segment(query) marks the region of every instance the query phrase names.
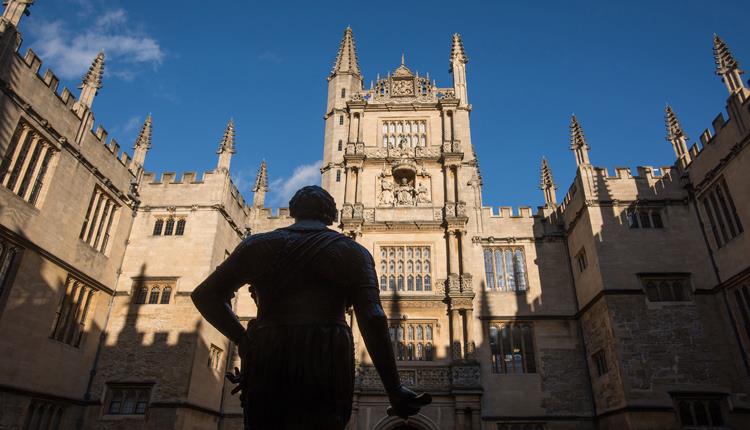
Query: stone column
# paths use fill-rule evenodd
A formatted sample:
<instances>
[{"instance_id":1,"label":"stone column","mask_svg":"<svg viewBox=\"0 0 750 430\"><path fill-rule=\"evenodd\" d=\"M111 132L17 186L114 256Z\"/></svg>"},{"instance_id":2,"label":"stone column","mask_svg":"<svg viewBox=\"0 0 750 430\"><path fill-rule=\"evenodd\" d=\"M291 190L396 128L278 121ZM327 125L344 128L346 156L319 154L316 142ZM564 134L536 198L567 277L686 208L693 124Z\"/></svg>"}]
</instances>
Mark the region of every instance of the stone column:
<instances>
[{"instance_id":1,"label":"stone column","mask_svg":"<svg viewBox=\"0 0 750 430\"><path fill-rule=\"evenodd\" d=\"M470 241L468 237L468 233L465 229L460 232L459 251L460 249L460 273L462 274L466 272L466 263L468 260L469 249L470 245Z\"/></svg>"},{"instance_id":2,"label":"stone column","mask_svg":"<svg viewBox=\"0 0 750 430\"><path fill-rule=\"evenodd\" d=\"M445 198L446 202L455 202L455 181L453 177L453 170L451 165L445 165L444 168L444 172L446 188L446 193Z\"/></svg>"},{"instance_id":3,"label":"stone column","mask_svg":"<svg viewBox=\"0 0 750 430\"><path fill-rule=\"evenodd\" d=\"M463 341L462 342L463 335L462 337L463 328L461 322L461 317L460 313L458 309L451 309L450 313L451 319L451 326L452 354L454 361L462 358L462 347Z\"/></svg>"},{"instance_id":4,"label":"stone column","mask_svg":"<svg viewBox=\"0 0 750 430\"><path fill-rule=\"evenodd\" d=\"M360 180L360 170L359 168L355 168L354 175L355 179L354 200L355 203L359 203L361 200L361 192L360 187L361 189Z\"/></svg>"},{"instance_id":5,"label":"stone column","mask_svg":"<svg viewBox=\"0 0 750 430\"><path fill-rule=\"evenodd\" d=\"M473 340L473 309L466 309L464 317L465 317L465 341L464 345L465 357L469 358L473 358L472 356L474 353L474 346L475 344Z\"/></svg>"},{"instance_id":6,"label":"stone column","mask_svg":"<svg viewBox=\"0 0 750 430\"><path fill-rule=\"evenodd\" d=\"M51 150L50 145L45 142L47 141L40 141L42 148L38 156L38 159L35 166L31 166L34 170L28 173L26 173L31 175L28 182L27 187L23 195L20 195L21 198L26 199L26 195L30 195L34 187L39 175L41 168L44 163L44 160L47 155L47 152Z\"/></svg>"},{"instance_id":7,"label":"stone column","mask_svg":"<svg viewBox=\"0 0 750 430\"><path fill-rule=\"evenodd\" d=\"M461 188L459 183L460 165L452 165L452 176L454 192L453 201L458 202L461 200L460 196L460 192Z\"/></svg>"},{"instance_id":8,"label":"stone column","mask_svg":"<svg viewBox=\"0 0 750 430\"><path fill-rule=\"evenodd\" d=\"M455 230L448 230L447 234L448 238L449 267L449 274L459 274L459 261L457 235Z\"/></svg>"},{"instance_id":9,"label":"stone column","mask_svg":"<svg viewBox=\"0 0 750 430\"><path fill-rule=\"evenodd\" d=\"M345 198L345 203L353 203L355 198L356 186L356 167L347 167L346 170Z\"/></svg>"}]
</instances>

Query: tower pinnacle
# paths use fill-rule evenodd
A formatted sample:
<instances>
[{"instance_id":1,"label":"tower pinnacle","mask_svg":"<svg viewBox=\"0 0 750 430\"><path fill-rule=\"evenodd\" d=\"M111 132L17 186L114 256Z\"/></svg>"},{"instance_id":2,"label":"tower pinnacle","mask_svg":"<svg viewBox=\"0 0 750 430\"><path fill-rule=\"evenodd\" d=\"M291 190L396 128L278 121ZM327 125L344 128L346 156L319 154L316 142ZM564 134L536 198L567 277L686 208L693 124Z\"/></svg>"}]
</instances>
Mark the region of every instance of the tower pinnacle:
<instances>
[{"instance_id":1,"label":"tower pinnacle","mask_svg":"<svg viewBox=\"0 0 750 430\"><path fill-rule=\"evenodd\" d=\"M468 62L468 58L465 52L462 40L460 34L454 33L452 37L452 42L450 64L450 68L449 70L453 77L453 84L455 95L459 100L460 106L468 106L467 78L466 73L466 63Z\"/></svg>"},{"instance_id":2,"label":"tower pinnacle","mask_svg":"<svg viewBox=\"0 0 750 430\"><path fill-rule=\"evenodd\" d=\"M2 15L2 19L7 22L17 27L21 19L22 15L28 15L29 13L27 9L30 6L34 3L34 0L7 0L3 2L5 4L5 8Z\"/></svg>"},{"instance_id":3,"label":"tower pinnacle","mask_svg":"<svg viewBox=\"0 0 750 430\"><path fill-rule=\"evenodd\" d=\"M588 152L590 148L587 143L583 130L578 121L576 116L572 115L569 128L570 132L570 138L571 148L574 152L576 156L576 162L577 166L586 165L590 164Z\"/></svg>"},{"instance_id":4,"label":"tower pinnacle","mask_svg":"<svg viewBox=\"0 0 750 430\"><path fill-rule=\"evenodd\" d=\"M542 157L541 170L541 178L540 189L543 190L545 202L546 207L556 207L556 187L553 179L551 170L545 157Z\"/></svg>"},{"instance_id":5,"label":"tower pinnacle","mask_svg":"<svg viewBox=\"0 0 750 430\"><path fill-rule=\"evenodd\" d=\"M263 160L261 164L257 173L255 182L254 186L252 190L254 192L253 201L253 207L264 207L265 194L268 190L267 167L265 160Z\"/></svg>"},{"instance_id":6,"label":"tower pinnacle","mask_svg":"<svg viewBox=\"0 0 750 430\"><path fill-rule=\"evenodd\" d=\"M227 124L218 149L216 154L219 154L219 158L216 170L220 172L228 172L230 166L232 154L235 154L235 131L233 119L230 119Z\"/></svg>"},{"instance_id":7,"label":"tower pinnacle","mask_svg":"<svg viewBox=\"0 0 750 430\"><path fill-rule=\"evenodd\" d=\"M143 167L147 151L151 148L152 126L152 117L150 113L146 119L136 140L134 146L133 158L131 162L131 169L136 170Z\"/></svg>"},{"instance_id":8,"label":"tower pinnacle","mask_svg":"<svg viewBox=\"0 0 750 430\"><path fill-rule=\"evenodd\" d=\"M741 79L740 75L744 73L739 67L739 65L731 53L726 43L716 34L713 35L713 49L716 66L716 74L720 76L727 87L728 91L732 94L745 86Z\"/></svg>"},{"instance_id":9,"label":"tower pinnacle","mask_svg":"<svg viewBox=\"0 0 750 430\"><path fill-rule=\"evenodd\" d=\"M344 35L340 44L334 66L331 73L331 76L341 73L349 73L359 76L361 75L356 51L356 47L351 27L347 26L344 32Z\"/></svg>"},{"instance_id":10,"label":"tower pinnacle","mask_svg":"<svg viewBox=\"0 0 750 430\"><path fill-rule=\"evenodd\" d=\"M678 159L686 158L685 162L689 160L690 155L687 148L687 136L684 132L678 119L671 106L666 105L665 110L665 123L667 132L666 139L668 141L672 144L675 154Z\"/></svg>"},{"instance_id":11,"label":"tower pinnacle","mask_svg":"<svg viewBox=\"0 0 750 430\"><path fill-rule=\"evenodd\" d=\"M468 63L468 58L465 52L463 44L461 37L459 33L454 33L452 37L452 41L451 56L450 60L451 64L456 61L464 63Z\"/></svg>"},{"instance_id":12,"label":"tower pinnacle","mask_svg":"<svg viewBox=\"0 0 750 430\"><path fill-rule=\"evenodd\" d=\"M102 79L104 71L105 59L105 55L103 51L100 51L93 61L86 74L85 74L79 87L81 91L80 97L78 101L79 109L81 112L84 107L90 109L93 103L94 98L102 86Z\"/></svg>"}]
</instances>

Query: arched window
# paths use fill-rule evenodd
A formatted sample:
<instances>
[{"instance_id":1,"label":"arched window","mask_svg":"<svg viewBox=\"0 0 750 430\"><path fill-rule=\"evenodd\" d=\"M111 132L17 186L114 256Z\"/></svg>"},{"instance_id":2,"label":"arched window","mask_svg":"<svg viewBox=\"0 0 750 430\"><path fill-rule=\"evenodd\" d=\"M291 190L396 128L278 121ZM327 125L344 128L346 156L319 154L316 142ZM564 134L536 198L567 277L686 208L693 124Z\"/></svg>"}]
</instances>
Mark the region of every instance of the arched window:
<instances>
[{"instance_id":1,"label":"arched window","mask_svg":"<svg viewBox=\"0 0 750 430\"><path fill-rule=\"evenodd\" d=\"M386 291L388 290L387 279L385 275L382 275L380 278L380 287L382 291Z\"/></svg>"},{"instance_id":2,"label":"arched window","mask_svg":"<svg viewBox=\"0 0 750 430\"><path fill-rule=\"evenodd\" d=\"M408 273L412 273L413 271L413 263L410 259L408 262L407 260L407 271Z\"/></svg>"},{"instance_id":3,"label":"arched window","mask_svg":"<svg viewBox=\"0 0 750 430\"><path fill-rule=\"evenodd\" d=\"M137 289L134 300L135 305L136 304L145 304L146 302L147 297L148 293L148 288L144 286L142 286Z\"/></svg>"},{"instance_id":4,"label":"arched window","mask_svg":"<svg viewBox=\"0 0 750 430\"><path fill-rule=\"evenodd\" d=\"M164 223L162 219L157 219L155 222L153 231L153 235L161 235L163 226Z\"/></svg>"},{"instance_id":5,"label":"arched window","mask_svg":"<svg viewBox=\"0 0 750 430\"><path fill-rule=\"evenodd\" d=\"M516 291L516 284L515 275L513 269L513 251L508 249L509 250L505 250L505 266L509 269L507 270L508 284L508 290L512 291Z\"/></svg>"},{"instance_id":6,"label":"arched window","mask_svg":"<svg viewBox=\"0 0 750 430\"><path fill-rule=\"evenodd\" d=\"M395 273L395 265L394 261L390 261L389 264L389 272L393 273L394 271Z\"/></svg>"},{"instance_id":7,"label":"arched window","mask_svg":"<svg viewBox=\"0 0 750 430\"><path fill-rule=\"evenodd\" d=\"M416 329L416 339L419 340L423 340L423 330L421 325L418 325Z\"/></svg>"},{"instance_id":8,"label":"arched window","mask_svg":"<svg viewBox=\"0 0 750 430\"><path fill-rule=\"evenodd\" d=\"M392 274L389 278L389 290L391 291L395 291L396 289L396 285L395 276L393 275Z\"/></svg>"},{"instance_id":9,"label":"arched window","mask_svg":"<svg viewBox=\"0 0 750 430\"><path fill-rule=\"evenodd\" d=\"M339 125L344 125L344 117L345 116L341 115L339 117Z\"/></svg>"},{"instance_id":10,"label":"arched window","mask_svg":"<svg viewBox=\"0 0 750 430\"><path fill-rule=\"evenodd\" d=\"M414 340L414 334L415 334L413 325L409 325L407 331L407 339L410 340Z\"/></svg>"},{"instance_id":11,"label":"arched window","mask_svg":"<svg viewBox=\"0 0 750 430\"><path fill-rule=\"evenodd\" d=\"M515 252L515 257L514 261L515 265L517 290L520 291L526 291L526 282L525 265L523 253L519 248Z\"/></svg>"},{"instance_id":12,"label":"arched window","mask_svg":"<svg viewBox=\"0 0 750 430\"><path fill-rule=\"evenodd\" d=\"M399 260L397 264L397 272L399 273L403 273L403 261Z\"/></svg>"},{"instance_id":13,"label":"arched window","mask_svg":"<svg viewBox=\"0 0 750 430\"><path fill-rule=\"evenodd\" d=\"M398 291L403 291L404 289L404 277L400 275L398 278Z\"/></svg>"},{"instance_id":14,"label":"arched window","mask_svg":"<svg viewBox=\"0 0 750 430\"><path fill-rule=\"evenodd\" d=\"M421 275L417 275L416 278L416 291L422 291L423 289L422 281L422 277Z\"/></svg>"},{"instance_id":15,"label":"arched window","mask_svg":"<svg viewBox=\"0 0 750 430\"><path fill-rule=\"evenodd\" d=\"M430 272L430 264L429 260L425 260L424 262L423 271L426 272Z\"/></svg>"},{"instance_id":16,"label":"arched window","mask_svg":"<svg viewBox=\"0 0 750 430\"><path fill-rule=\"evenodd\" d=\"M176 224L176 226L175 235L184 235L186 221L183 217L183 219L179 219Z\"/></svg>"},{"instance_id":17,"label":"arched window","mask_svg":"<svg viewBox=\"0 0 750 430\"><path fill-rule=\"evenodd\" d=\"M168 304L171 298L171 294L172 290L170 286L166 286L163 291L161 296L161 300L160 303L163 304Z\"/></svg>"},{"instance_id":18,"label":"arched window","mask_svg":"<svg viewBox=\"0 0 750 430\"><path fill-rule=\"evenodd\" d=\"M164 233L165 237L166 236L172 235L174 230L175 222L174 218L169 218L166 223Z\"/></svg>"},{"instance_id":19,"label":"arched window","mask_svg":"<svg viewBox=\"0 0 750 430\"><path fill-rule=\"evenodd\" d=\"M421 263L418 259L415 263L415 271L417 272L421 272Z\"/></svg>"},{"instance_id":20,"label":"arched window","mask_svg":"<svg viewBox=\"0 0 750 430\"><path fill-rule=\"evenodd\" d=\"M407 278L407 290L409 291L413 291L414 289L414 277L410 275Z\"/></svg>"},{"instance_id":21,"label":"arched window","mask_svg":"<svg viewBox=\"0 0 750 430\"><path fill-rule=\"evenodd\" d=\"M420 360L424 360L424 357L423 344L419 343L418 345L417 343L417 350L416 359L422 361Z\"/></svg>"},{"instance_id":22,"label":"arched window","mask_svg":"<svg viewBox=\"0 0 750 430\"><path fill-rule=\"evenodd\" d=\"M432 340L432 327L429 325L428 324L425 328L425 336L428 341Z\"/></svg>"},{"instance_id":23,"label":"arched window","mask_svg":"<svg viewBox=\"0 0 750 430\"><path fill-rule=\"evenodd\" d=\"M427 291L431 291L431 279L430 275L425 275L424 280L424 290Z\"/></svg>"},{"instance_id":24,"label":"arched window","mask_svg":"<svg viewBox=\"0 0 750 430\"><path fill-rule=\"evenodd\" d=\"M407 346L407 358L406 356L407 361L413 361L414 359L414 345L410 343Z\"/></svg>"},{"instance_id":25,"label":"arched window","mask_svg":"<svg viewBox=\"0 0 750 430\"><path fill-rule=\"evenodd\" d=\"M431 342L427 342L426 346L425 347L425 360L430 361L434 360L433 359L433 347Z\"/></svg>"},{"instance_id":26,"label":"arched window","mask_svg":"<svg viewBox=\"0 0 750 430\"><path fill-rule=\"evenodd\" d=\"M151 304L157 304L159 303L160 289L157 285L151 289L149 296L149 300L148 303Z\"/></svg>"}]
</instances>

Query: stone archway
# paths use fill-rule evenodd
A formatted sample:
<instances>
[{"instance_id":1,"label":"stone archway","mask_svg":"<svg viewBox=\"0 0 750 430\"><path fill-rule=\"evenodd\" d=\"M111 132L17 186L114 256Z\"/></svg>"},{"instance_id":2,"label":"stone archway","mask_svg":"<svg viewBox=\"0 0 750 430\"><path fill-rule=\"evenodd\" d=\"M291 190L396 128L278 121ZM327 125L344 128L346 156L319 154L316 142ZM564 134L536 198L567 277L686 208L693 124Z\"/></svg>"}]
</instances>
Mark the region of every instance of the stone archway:
<instances>
[{"instance_id":1,"label":"stone archway","mask_svg":"<svg viewBox=\"0 0 750 430\"><path fill-rule=\"evenodd\" d=\"M378 421L373 428L373 430L440 430L438 426L431 420L423 414L417 414L417 415L410 417L408 422L396 417L385 417Z\"/></svg>"}]
</instances>

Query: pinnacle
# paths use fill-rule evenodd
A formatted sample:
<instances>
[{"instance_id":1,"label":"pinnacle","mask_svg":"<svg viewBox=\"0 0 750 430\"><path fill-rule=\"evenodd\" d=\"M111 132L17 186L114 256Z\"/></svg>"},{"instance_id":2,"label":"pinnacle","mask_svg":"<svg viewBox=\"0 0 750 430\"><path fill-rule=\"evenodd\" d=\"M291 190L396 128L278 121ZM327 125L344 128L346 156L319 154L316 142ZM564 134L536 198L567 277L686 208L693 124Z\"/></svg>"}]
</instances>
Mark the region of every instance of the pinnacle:
<instances>
[{"instance_id":1,"label":"pinnacle","mask_svg":"<svg viewBox=\"0 0 750 430\"><path fill-rule=\"evenodd\" d=\"M665 110L665 123L667 131L666 139L669 141L673 141L682 138L688 139L684 132L678 119L670 105L666 105Z\"/></svg>"},{"instance_id":2,"label":"pinnacle","mask_svg":"<svg viewBox=\"0 0 750 430\"><path fill-rule=\"evenodd\" d=\"M227 151L231 153L235 153L234 144L235 136L235 132L233 119L230 119L227 124L226 128L221 140L219 149L217 153L221 153Z\"/></svg>"},{"instance_id":3,"label":"pinnacle","mask_svg":"<svg viewBox=\"0 0 750 430\"><path fill-rule=\"evenodd\" d=\"M461 37L459 33L454 33L452 37L451 57L450 59L451 63L458 61L464 63L468 63L468 58L465 52L463 44Z\"/></svg>"},{"instance_id":4,"label":"pinnacle","mask_svg":"<svg viewBox=\"0 0 750 430\"><path fill-rule=\"evenodd\" d=\"M356 47L351 27L347 26L344 32L344 35L340 44L335 63L331 74L333 75L342 72L346 72L360 75L360 70L356 51Z\"/></svg>"},{"instance_id":5,"label":"pinnacle","mask_svg":"<svg viewBox=\"0 0 750 430\"><path fill-rule=\"evenodd\" d=\"M151 148L152 126L152 117L150 112L146 119L136 140L135 144L135 148L142 147L146 149Z\"/></svg>"},{"instance_id":6,"label":"pinnacle","mask_svg":"<svg viewBox=\"0 0 750 430\"><path fill-rule=\"evenodd\" d=\"M552 188L556 189L553 179L551 170L545 157L543 157L541 165L541 179L540 188L544 190L545 189Z\"/></svg>"},{"instance_id":7,"label":"pinnacle","mask_svg":"<svg viewBox=\"0 0 750 430\"><path fill-rule=\"evenodd\" d=\"M570 130L570 137L571 149L582 148L588 149L589 148L587 144L585 136L583 130L578 121L576 116L572 114L571 121L569 128Z\"/></svg>"},{"instance_id":8,"label":"pinnacle","mask_svg":"<svg viewBox=\"0 0 750 430\"><path fill-rule=\"evenodd\" d=\"M726 44L717 34L714 34L713 39L713 49L716 66L716 72L718 75L722 75L736 69L741 73L744 73L739 69L739 65Z\"/></svg>"},{"instance_id":9,"label":"pinnacle","mask_svg":"<svg viewBox=\"0 0 750 430\"><path fill-rule=\"evenodd\" d=\"M93 61L91 66L86 74L83 78L80 88L87 85L93 86L94 88L99 89L102 87L102 78L104 70L105 58L104 51L100 51L97 55Z\"/></svg>"},{"instance_id":10,"label":"pinnacle","mask_svg":"<svg viewBox=\"0 0 750 430\"><path fill-rule=\"evenodd\" d=\"M257 173L255 183L252 191L255 192L262 190L263 191L267 191L268 187L267 170L267 166L265 160L263 160Z\"/></svg>"}]
</instances>

